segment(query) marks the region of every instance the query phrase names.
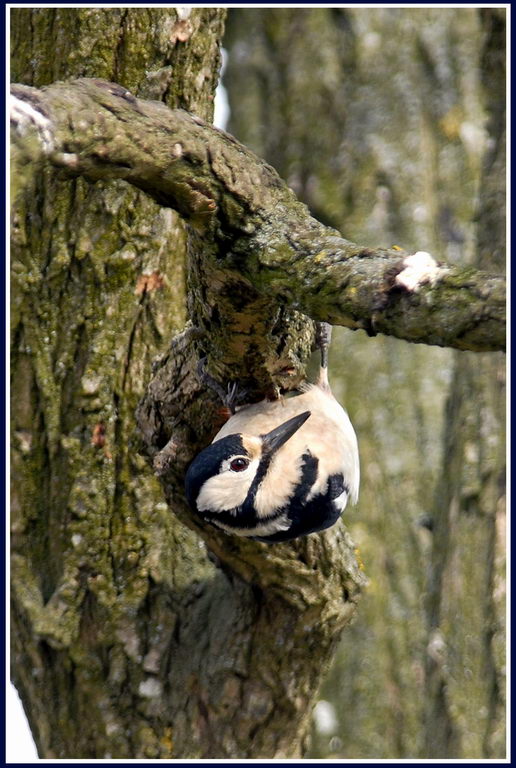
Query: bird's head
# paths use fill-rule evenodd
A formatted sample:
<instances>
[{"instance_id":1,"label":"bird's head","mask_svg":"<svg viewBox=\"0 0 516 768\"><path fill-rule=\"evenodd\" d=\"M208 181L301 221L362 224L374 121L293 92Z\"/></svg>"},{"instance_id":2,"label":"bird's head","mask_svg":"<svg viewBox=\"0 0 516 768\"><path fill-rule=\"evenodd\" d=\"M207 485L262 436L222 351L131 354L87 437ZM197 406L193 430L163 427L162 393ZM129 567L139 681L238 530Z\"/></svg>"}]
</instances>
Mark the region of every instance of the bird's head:
<instances>
[{"instance_id":1,"label":"bird's head","mask_svg":"<svg viewBox=\"0 0 516 768\"><path fill-rule=\"evenodd\" d=\"M186 495L190 506L200 512L216 513L236 509L242 506L262 479L274 455L304 423L311 414L307 411L290 419L264 435L232 434L215 441L197 455L187 471L185 482Z\"/></svg>"}]
</instances>

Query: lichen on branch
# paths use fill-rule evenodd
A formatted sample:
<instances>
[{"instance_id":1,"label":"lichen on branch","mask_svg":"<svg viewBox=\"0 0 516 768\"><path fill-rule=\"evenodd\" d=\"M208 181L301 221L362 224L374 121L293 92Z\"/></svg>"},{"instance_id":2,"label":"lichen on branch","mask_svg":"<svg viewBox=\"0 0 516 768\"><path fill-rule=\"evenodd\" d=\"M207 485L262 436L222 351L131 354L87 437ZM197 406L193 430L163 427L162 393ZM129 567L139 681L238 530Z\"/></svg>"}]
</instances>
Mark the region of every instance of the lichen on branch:
<instances>
[{"instance_id":1,"label":"lichen on branch","mask_svg":"<svg viewBox=\"0 0 516 768\"><path fill-rule=\"evenodd\" d=\"M123 179L146 192L161 204L175 209L200 231L213 248L219 268L246 277L259 292L319 320L374 334L383 333L414 342L478 351L505 350L505 278L469 268L436 265L435 279L417 279L415 286L397 276L407 271L410 255L398 249L373 249L349 242L338 233L315 220L274 170L230 135L181 110L170 110L161 103L137 99L122 86L95 79L81 79L37 89L14 84L12 116L15 175L32 161L43 158L69 175L79 175L91 180Z\"/></svg>"}]
</instances>

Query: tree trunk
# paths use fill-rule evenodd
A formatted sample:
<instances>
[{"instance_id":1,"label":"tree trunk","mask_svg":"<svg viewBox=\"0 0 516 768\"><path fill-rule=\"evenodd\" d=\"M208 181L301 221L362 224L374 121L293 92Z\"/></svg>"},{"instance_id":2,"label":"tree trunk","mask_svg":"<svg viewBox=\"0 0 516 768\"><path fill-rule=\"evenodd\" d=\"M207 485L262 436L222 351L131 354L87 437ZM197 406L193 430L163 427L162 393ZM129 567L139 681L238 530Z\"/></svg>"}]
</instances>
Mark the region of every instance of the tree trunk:
<instances>
[{"instance_id":1,"label":"tree trunk","mask_svg":"<svg viewBox=\"0 0 516 768\"><path fill-rule=\"evenodd\" d=\"M475 9L382 9L235 10L230 13L228 86L239 89L246 112L234 112L232 130L246 141L244 115L253 116L250 135L322 222L312 219L272 170L235 141L203 124L211 117L224 12L217 9L12 9L14 66L17 142L13 236L13 653L13 670L41 755L48 758L281 758L306 754L311 706L365 580L342 522L324 534L273 547L224 535L197 524L185 506L183 490L185 464L216 430L217 403L197 379L197 359L206 354L209 370L221 381L238 379L255 399L294 388L304 376L313 338L313 323L295 309L354 328L464 349L504 349L503 279L475 271L475 191L480 180L483 112L478 84L482 73L491 94L504 12L485 12L486 42L480 63L481 29ZM478 381L471 361L455 365L451 352L346 333L335 350L347 375L334 387L358 427L365 478L360 508L346 512L372 580L360 621L348 631L330 687L339 682L339 734L316 746L324 757L501 756L500 615L501 458L500 363L490 356ZM484 268L494 241L498 259L503 252L497 175L504 159L498 91L490 106L494 144L483 173L477 264ZM445 256L449 266L435 264L410 287L408 256L392 243ZM358 247L324 225L330 224L360 242L384 241L386 248ZM144 450L161 480L164 496L138 450ZM95 77L39 90L56 78ZM52 56L55 46L68 53L65 72ZM257 129L264 114L277 127L268 133ZM195 113L170 112L149 98ZM186 227L167 206L174 206L191 224ZM458 518L467 544L454 538ZM437 448L442 435L446 449L442 466ZM443 406L449 379L452 387L446 414ZM467 616L467 635L455 615Z\"/></svg>"},{"instance_id":2,"label":"tree trunk","mask_svg":"<svg viewBox=\"0 0 516 768\"><path fill-rule=\"evenodd\" d=\"M250 349L234 348L251 364L258 389L294 360L291 387L301 378L313 337L312 323L295 313L269 306L245 280L223 298L211 248L173 213L122 181L89 183L67 177L49 167L24 176L12 223L12 437L12 675L23 702L41 758L270 758L299 756L305 751L311 711L320 680L342 630L352 616L362 578L354 559L353 546L341 526L322 536L272 548L204 531L186 514L182 486L186 455L159 466L168 504L141 454L133 415L149 380L152 359L160 352L153 383L138 412L148 453L170 458L175 418L183 406L199 432L189 436L190 449L206 442L217 407L201 389L195 374L198 339L192 328L169 342L186 321L185 272L189 272L190 315L205 328L224 328L224 305L233 319L240 303L240 323L251 322ZM39 88L57 79L87 76L112 80L142 98L158 100L211 119L224 12L218 9L148 9L12 9L13 80ZM227 363L209 349L221 375L227 375ZM212 300L223 313L217 321Z\"/></svg>"},{"instance_id":3,"label":"tree trunk","mask_svg":"<svg viewBox=\"0 0 516 768\"><path fill-rule=\"evenodd\" d=\"M337 724L329 734L315 732L311 757L378 759L449 757L504 757L501 671L503 667L503 506L495 488L503 466L503 369L493 356L477 356L417 346L387 338L359 338L365 334L337 332L330 364L333 384L358 430L363 471L360 503L345 514L370 580L357 619L344 635L321 696L334 704ZM487 54L480 17L475 9L316 9L237 9L229 11L225 40L229 55L224 81L232 110L228 130L274 165L319 220L336 227L352 240L428 250L449 263L503 271L504 191L496 183L505 176L501 151L489 174L483 169L486 146L483 82L491 68L490 107L506 103L501 75L505 53L500 38ZM473 452L483 513L453 512L455 523L447 524L452 486L456 498L469 497L467 474L462 468L465 446ZM486 10L484 22L499 24L506 11ZM468 422L468 440L465 431L465 409L476 412ZM481 216L479 232L476 223L479 191ZM461 418L450 416L459 400ZM470 371L457 378L458 363ZM500 59L488 64L496 49ZM504 148L499 135L494 146ZM441 458L439 444L447 446Z\"/></svg>"},{"instance_id":4,"label":"tree trunk","mask_svg":"<svg viewBox=\"0 0 516 768\"><path fill-rule=\"evenodd\" d=\"M426 698L424 756L431 758L477 756L489 759L505 757L504 694L505 536L505 359L500 355L474 356L466 354L454 355L453 374L446 410L441 481L436 490L433 545L431 554L427 603L428 646L425 668ZM505 268L505 10L486 9L479 14L483 36L481 52L481 82L488 120L489 143L483 159L478 210L476 265L483 268L495 267L501 274ZM451 709L464 713L466 722L475 722L475 727L466 737Z\"/></svg>"}]
</instances>

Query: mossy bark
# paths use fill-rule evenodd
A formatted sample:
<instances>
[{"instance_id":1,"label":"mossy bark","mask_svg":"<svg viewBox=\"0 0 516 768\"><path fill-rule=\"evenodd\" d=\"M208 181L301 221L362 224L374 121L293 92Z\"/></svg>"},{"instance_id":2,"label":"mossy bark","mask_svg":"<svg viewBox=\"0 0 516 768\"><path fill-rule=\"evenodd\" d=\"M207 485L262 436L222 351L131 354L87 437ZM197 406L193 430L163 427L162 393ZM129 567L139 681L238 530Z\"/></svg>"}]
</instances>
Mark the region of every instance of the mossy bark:
<instances>
[{"instance_id":1,"label":"mossy bark","mask_svg":"<svg viewBox=\"0 0 516 768\"><path fill-rule=\"evenodd\" d=\"M505 399L506 360L500 355L476 355L455 355L453 373L446 409L441 481L436 490L433 543L430 563L427 602L428 642L425 675L426 692L424 757L462 757L467 742L473 742L478 755L488 759L505 756L505 564L506 470ZM486 108L489 140L482 164L478 213L476 266L504 271L506 259L505 220L505 92L505 10L486 9L480 12L482 43L480 54L482 96ZM468 721L477 724L472 735L465 735L453 712L458 702ZM464 684L458 685L451 656L459 657L468 673ZM457 623L457 604L461 606L460 619ZM476 600L470 600L468 593L475 594Z\"/></svg>"},{"instance_id":2,"label":"mossy bark","mask_svg":"<svg viewBox=\"0 0 516 768\"><path fill-rule=\"evenodd\" d=\"M220 535L195 526L185 508L182 486L185 463L213 428L216 404L197 381L196 360L200 348L207 352L213 372L226 378L232 361L247 371L257 396L282 385L291 387L302 377L314 335L311 321L262 299L246 279L221 280L209 241L186 228L177 215L123 181L70 179L46 164L34 169L33 146L23 158L28 162L13 212L12 285L12 676L21 696L41 758L197 758L296 757L305 751L310 714L322 673L331 658L343 627L351 619L362 580L350 540L341 525L324 535L273 548ZM112 81L142 97L189 110L202 120L211 119L224 12L218 9L191 10L149 9L12 9L13 79L31 87L44 87L54 80L93 75ZM142 434L148 454L156 458L168 501L140 453ZM190 280L190 310L197 327L170 339L186 322L185 272ZM154 380L142 401L154 356ZM135 411L139 400L140 437L136 434ZM68 55L55 57L56 46Z\"/></svg>"},{"instance_id":3,"label":"mossy bark","mask_svg":"<svg viewBox=\"0 0 516 768\"><path fill-rule=\"evenodd\" d=\"M211 372L222 380L237 378L254 398L293 386L303 377L313 335L312 325L292 304L316 317L420 341L476 349L503 346L503 280L488 278L495 311L486 326L484 277L475 268L499 270L499 263L473 262L472 203L480 167L479 147L467 132L480 116L472 56L478 49L478 24L475 10L435 11L317 9L231 11L244 25L227 39L248 41L230 57L248 77L240 93L259 146L323 224L311 219L275 174L239 145L203 123L211 117L223 13L216 9L194 9L186 18L171 9L13 9L13 79L26 85L14 93L45 118L45 93L63 94L57 110L76 126L46 151L46 123L22 113L17 206L13 216L13 672L42 756L63 758L294 757L305 753L310 712L320 679L352 614L362 578L344 527L289 545L268 546L227 537L196 526L183 503L182 480L186 462L215 429L217 404L196 379L196 359L206 353ZM427 541L430 526L446 526L447 514L418 526L437 468L434 425L444 393L432 385L451 368L446 352L353 335L345 344L347 404L358 427L366 476L356 531L372 582L364 623L355 627L334 681L353 696L353 718L349 718L348 697L341 723L343 757L404 757L434 749L431 706L435 706L443 751L472 757L501 755L500 551L502 508L499 496L500 410L499 363L490 358L484 387L457 376L460 403L466 390L474 395L485 441L476 462L479 482L473 507L485 512L486 527L474 526L458 557L466 586L473 570L464 550L486 552L486 568L475 571L482 602L450 583L437 594L437 625L448 634L456 607L466 601L476 640L453 634L458 654L455 686L443 677L440 634L426 635L420 611L425 563L445 582L451 558ZM424 248L458 263L435 287L427 283L414 293L393 290L405 254L388 248L395 241L412 251ZM501 242L500 191L496 179L503 161L498 137L482 182L492 204L483 207L479 240L481 253L503 254ZM162 165L149 165L146 140L136 128L149 114L160 123ZM451 451L461 470L477 441L476 425L461 411L474 436ZM421 692L426 652L442 665L427 671L428 708L424 731ZM255 86L264 70L281 86L267 104ZM481 643L486 682L463 671ZM138 452L142 439L164 486L166 500ZM118 87L88 81L40 90L55 80L79 77L116 81ZM322 224L336 226L358 242L385 242L387 249L356 247ZM245 60L263 40L267 45L252 80ZM454 296L465 297L465 323L455 307L451 322L442 313ZM470 727L478 702L488 702L480 737ZM275 104L275 131L259 132L259 118ZM193 326L169 342L186 320L185 271ZM84 111L89 133L77 129L89 87L98 94ZM151 98L196 114L194 119L148 103ZM170 141L170 113L188 132ZM132 114L134 147L124 145L127 116ZM484 72L500 47L484 47ZM43 154L59 172L44 164L36 175L32 164ZM167 205L177 207L193 226L187 230ZM413 439L403 458L397 449L409 432ZM126 184L127 179L155 197L160 206ZM153 380L146 389L152 358L158 353ZM133 416L138 402L139 438ZM67 56L53 56L56 44Z\"/></svg>"},{"instance_id":4,"label":"mossy bark","mask_svg":"<svg viewBox=\"0 0 516 768\"><path fill-rule=\"evenodd\" d=\"M369 338L344 331L335 334L330 366L333 388L349 411L358 433L363 471L358 508L346 510L346 519L371 581L361 600L359 617L345 633L321 695L334 706L337 721L330 733L313 728L312 758L381 759L447 757L504 757L503 666L504 653L503 358L410 345L392 338ZM245 9L229 11L224 44L229 53L224 79L231 110L228 130L274 166L317 219L342 231L352 241L427 250L461 269L475 268L503 273L505 192L498 181L505 179L501 117L489 137L483 130L486 114L504 111L503 39L484 47L486 28L500 29L506 11L486 9L484 22L476 9L335 9ZM467 505L469 478L475 488L471 505ZM458 375L457 365L469 371ZM490 83L482 85L490 69Z\"/></svg>"},{"instance_id":5,"label":"mossy bark","mask_svg":"<svg viewBox=\"0 0 516 768\"><path fill-rule=\"evenodd\" d=\"M238 282L245 278L262 293L315 319L366 330L372 335L382 332L412 341L479 351L505 348L505 279L474 270L440 265L430 258L430 268L421 268L417 255L415 273L409 255L398 248L377 250L354 244L312 218L270 166L259 160L231 137L182 112L165 111L160 104L135 99L124 87L91 78L60 84L38 90L16 85L11 88L18 168L28 164L35 149L34 135L38 136L41 155L71 175L79 174L91 180L124 179L153 196L159 203L175 208L202 233L204 240L213 245L212 259L222 271L234 273Z\"/></svg>"}]
</instances>

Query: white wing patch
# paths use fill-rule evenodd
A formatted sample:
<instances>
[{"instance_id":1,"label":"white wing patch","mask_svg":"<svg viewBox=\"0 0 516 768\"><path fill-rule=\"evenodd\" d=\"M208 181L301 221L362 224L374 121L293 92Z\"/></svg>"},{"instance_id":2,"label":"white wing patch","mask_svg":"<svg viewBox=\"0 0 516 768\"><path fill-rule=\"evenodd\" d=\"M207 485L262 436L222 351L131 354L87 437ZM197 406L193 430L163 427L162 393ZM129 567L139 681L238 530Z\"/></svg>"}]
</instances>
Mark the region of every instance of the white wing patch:
<instances>
[{"instance_id":1,"label":"white wing patch","mask_svg":"<svg viewBox=\"0 0 516 768\"><path fill-rule=\"evenodd\" d=\"M341 494L332 501L336 509L342 512L345 508L347 504L348 497L348 493L345 489Z\"/></svg>"}]
</instances>

